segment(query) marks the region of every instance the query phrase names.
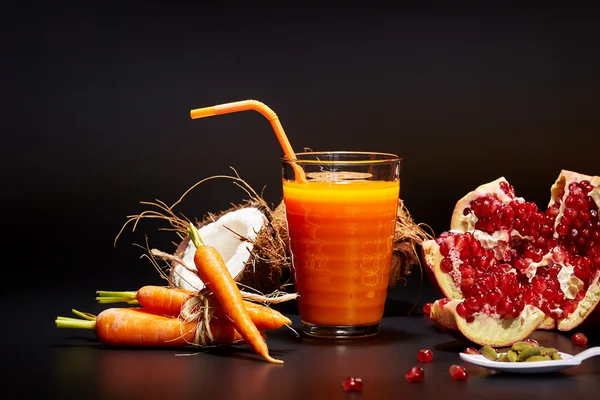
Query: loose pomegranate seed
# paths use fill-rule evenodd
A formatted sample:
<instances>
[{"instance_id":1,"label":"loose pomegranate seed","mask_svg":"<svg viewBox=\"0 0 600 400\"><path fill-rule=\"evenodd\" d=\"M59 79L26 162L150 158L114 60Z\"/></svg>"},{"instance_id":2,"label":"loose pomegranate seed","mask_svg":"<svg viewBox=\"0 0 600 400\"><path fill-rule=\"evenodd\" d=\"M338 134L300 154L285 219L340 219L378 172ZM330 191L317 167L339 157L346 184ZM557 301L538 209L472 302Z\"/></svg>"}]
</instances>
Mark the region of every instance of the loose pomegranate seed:
<instances>
[{"instance_id":1,"label":"loose pomegranate seed","mask_svg":"<svg viewBox=\"0 0 600 400\"><path fill-rule=\"evenodd\" d=\"M460 380L465 381L468 379L468 373L466 369L462 366L456 365L451 365L449 372L452 378L456 380Z\"/></svg>"},{"instance_id":2,"label":"loose pomegranate seed","mask_svg":"<svg viewBox=\"0 0 600 400\"><path fill-rule=\"evenodd\" d=\"M428 363L432 361L433 359L433 353L431 350L427 349L422 349L418 351L417 357L418 361L424 363Z\"/></svg>"},{"instance_id":3,"label":"loose pomegranate seed","mask_svg":"<svg viewBox=\"0 0 600 400\"><path fill-rule=\"evenodd\" d=\"M477 355L480 354L478 350L477 349L472 347L468 347L463 350L462 353L469 354Z\"/></svg>"},{"instance_id":4,"label":"loose pomegranate seed","mask_svg":"<svg viewBox=\"0 0 600 400\"><path fill-rule=\"evenodd\" d=\"M429 315L431 311L431 309L433 305L432 303L427 303L423 306L423 310L425 314Z\"/></svg>"},{"instance_id":5,"label":"loose pomegranate seed","mask_svg":"<svg viewBox=\"0 0 600 400\"><path fill-rule=\"evenodd\" d=\"M342 382L342 384L344 391L354 391L352 392L362 391L363 387L363 383L361 378L349 377Z\"/></svg>"},{"instance_id":6,"label":"loose pomegranate seed","mask_svg":"<svg viewBox=\"0 0 600 400\"><path fill-rule=\"evenodd\" d=\"M588 341L588 340L585 334L579 332L572 335L572 342L577 345L586 345Z\"/></svg>"},{"instance_id":7,"label":"loose pomegranate seed","mask_svg":"<svg viewBox=\"0 0 600 400\"><path fill-rule=\"evenodd\" d=\"M407 382L419 382L423 381L424 377L424 371L422 368L418 367L413 367L405 374L405 378Z\"/></svg>"},{"instance_id":8,"label":"loose pomegranate seed","mask_svg":"<svg viewBox=\"0 0 600 400\"><path fill-rule=\"evenodd\" d=\"M535 346L539 346L539 342L536 340L532 338L527 338L523 340L525 342Z\"/></svg>"}]
</instances>

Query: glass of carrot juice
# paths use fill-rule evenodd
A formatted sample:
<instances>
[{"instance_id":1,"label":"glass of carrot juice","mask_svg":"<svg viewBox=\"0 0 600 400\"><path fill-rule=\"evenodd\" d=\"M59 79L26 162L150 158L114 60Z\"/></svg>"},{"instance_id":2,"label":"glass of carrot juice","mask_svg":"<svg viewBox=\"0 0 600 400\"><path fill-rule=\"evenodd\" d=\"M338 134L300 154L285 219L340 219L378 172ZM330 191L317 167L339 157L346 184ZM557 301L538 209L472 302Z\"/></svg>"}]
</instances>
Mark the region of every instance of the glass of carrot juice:
<instances>
[{"instance_id":1,"label":"glass of carrot juice","mask_svg":"<svg viewBox=\"0 0 600 400\"><path fill-rule=\"evenodd\" d=\"M393 154L381 153L336 151L296 153L294 159L282 158L283 197L285 203L295 289L298 294L298 304L302 331L309 336L332 338L355 338L376 335L379 331L387 294L400 187L400 172L402 159Z\"/></svg>"}]
</instances>

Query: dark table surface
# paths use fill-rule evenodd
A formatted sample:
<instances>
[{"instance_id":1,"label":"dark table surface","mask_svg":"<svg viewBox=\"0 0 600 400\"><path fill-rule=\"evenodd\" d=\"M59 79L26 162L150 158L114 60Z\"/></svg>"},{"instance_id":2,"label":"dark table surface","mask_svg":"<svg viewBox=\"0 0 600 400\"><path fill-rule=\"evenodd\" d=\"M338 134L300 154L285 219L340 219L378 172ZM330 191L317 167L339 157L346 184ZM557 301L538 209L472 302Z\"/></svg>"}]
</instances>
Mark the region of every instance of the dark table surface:
<instances>
[{"instance_id":1,"label":"dark table surface","mask_svg":"<svg viewBox=\"0 0 600 400\"><path fill-rule=\"evenodd\" d=\"M390 292L380 334L374 338L351 341L332 341L305 337L285 328L268 333L268 343L271 354L286 361L284 365L269 364L244 347L214 350L109 348L96 342L93 332L56 328L53 321L58 315L69 316L72 307L98 313L100 305L93 306L94 294L80 289L64 290L59 294L50 291L36 290L35 296L4 292L2 299L4 314L1 334L6 337L3 352L3 390L10 397L105 399L239 399L410 399L414 398L451 399L482 398L488 399L557 398L589 399L597 398L600 391L600 357L590 359L578 366L556 373L541 375L514 375L497 373L461 362L458 353L468 345L439 330L421 311L422 304L437 297L427 284L418 298L414 287L399 285ZM586 346L573 346L568 333L538 331L531 336L544 345L556 347L562 351L577 353ZM403 375L412 367L418 365L417 353L422 347L434 351L434 362L420 365L426 372L422 383L407 383ZM348 376L360 377L364 384L363 393L345 393L340 382ZM470 376L466 382L454 381L448 371L451 364L465 365ZM288 303L280 309L292 318L294 330L299 331L299 320L294 303ZM599 344L598 329L586 331L590 341L587 347ZM408 311L414 303L418 305L409 316Z\"/></svg>"}]
</instances>

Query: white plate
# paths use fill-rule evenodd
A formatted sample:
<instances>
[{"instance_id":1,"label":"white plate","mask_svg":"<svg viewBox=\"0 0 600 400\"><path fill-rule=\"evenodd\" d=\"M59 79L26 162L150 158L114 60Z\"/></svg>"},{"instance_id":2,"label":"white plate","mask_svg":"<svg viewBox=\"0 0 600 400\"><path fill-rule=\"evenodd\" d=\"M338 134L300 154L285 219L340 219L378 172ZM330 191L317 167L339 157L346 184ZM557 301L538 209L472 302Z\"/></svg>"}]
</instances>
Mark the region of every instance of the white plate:
<instances>
[{"instance_id":1,"label":"white plate","mask_svg":"<svg viewBox=\"0 0 600 400\"><path fill-rule=\"evenodd\" d=\"M600 355L600 347L592 347L574 356L567 353L559 352L563 360L533 361L535 362L506 362L494 361L487 359L482 355L476 355L472 354L460 353L460 358L465 361L486 368L504 372L517 373L539 373L556 372L571 367L579 365L584 359L595 356Z\"/></svg>"}]
</instances>

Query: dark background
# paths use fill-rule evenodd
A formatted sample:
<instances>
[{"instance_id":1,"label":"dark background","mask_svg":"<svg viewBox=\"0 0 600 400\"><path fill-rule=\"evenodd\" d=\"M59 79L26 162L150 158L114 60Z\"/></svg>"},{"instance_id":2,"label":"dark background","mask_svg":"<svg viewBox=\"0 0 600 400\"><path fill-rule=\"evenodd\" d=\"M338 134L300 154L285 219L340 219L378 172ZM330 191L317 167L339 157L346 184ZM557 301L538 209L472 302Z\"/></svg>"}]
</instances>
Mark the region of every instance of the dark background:
<instances>
[{"instance_id":1,"label":"dark background","mask_svg":"<svg viewBox=\"0 0 600 400\"><path fill-rule=\"evenodd\" d=\"M370 150L396 153L404 158L401 195L416 221L427 223L438 233L448 228L453 205L461 196L479 185L504 175L521 195L545 208L552 184L562 168L598 175L598 140L600 92L597 9L590 7L550 4L535 6L488 2L483 6L464 3L411 3L383 6L371 3L306 6L300 2L192 4L153 1L114 6L103 3L80 5L54 3L41 8L11 7L3 24L3 109L1 153L5 293L26 287L95 290L122 290L161 280L136 244L144 244L146 234L151 246L172 252L174 235L158 230L167 225L145 219L134 232L128 227L114 246L113 241L129 215L149 209L139 202L160 200L170 205L197 181L216 174L232 174L231 166L272 205L281 199L279 156L283 154L266 119L254 111L191 121L189 109L245 99L258 99L277 112L295 150ZM176 210L194 219L244 201L246 194L226 180L215 180L196 188Z\"/></svg>"},{"instance_id":2,"label":"dark background","mask_svg":"<svg viewBox=\"0 0 600 400\"><path fill-rule=\"evenodd\" d=\"M92 332L68 332L54 328L54 317L70 315L71 308L97 313L102 308L94 300L95 290L127 290L164 282L137 244L173 252L175 237L160 220L142 220L134 232L129 225L114 246L114 240L128 217L149 209L142 201L173 203L193 184L212 175L232 174L231 166L270 203L277 204L281 197L279 157L283 154L266 119L254 111L191 121L189 109L246 99L260 100L276 111L295 149L388 151L404 157L401 196L416 221L427 223L437 234L448 228L452 209L459 198L481 184L504 175L522 196L546 208L551 186L562 168L598 176L600 72L598 7L548 3L533 6L514 2L438 2L407 2L384 6L371 2L330 2L320 6L286 2L195 2L191 5L151 1L113 6L106 2L4 5L0 30L3 108L0 131L0 202L3 251L0 330L3 340L2 387L14 388L18 397L95 398L237 398L243 391L254 398L343 397L339 382L347 373L365 377L365 398L395 398L399 390L408 398L438 397L441 389L451 398L591 397L597 390L598 363L591 362L562 376L538 377L535 392L530 380L499 376L495 379L482 370L472 369L469 387L450 380L446 371L464 345L435 329L419 315L407 318L409 307L438 298L427 281L419 298L420 274L416 272L389 295L383 333L373 341L332 346L305 339L296 341L287 329L270 336L270 347L286 360L286 369L272 369L242 353L208 353L198 357L174 357L170 351L115 351L97 346ZM225 179L202 183L175 210L193 219L246 200L245 193ZM428 368L429 385L415 386L404 383L402 374L411 367L417 350L424 346L434 349L437 362ZM576 353L567 333L537 332L547 343ZM297 329L299 321L291 305L287 308ZM599 341L597 332L587 331L593 345Z\"/></svg>"}]
</instances>

